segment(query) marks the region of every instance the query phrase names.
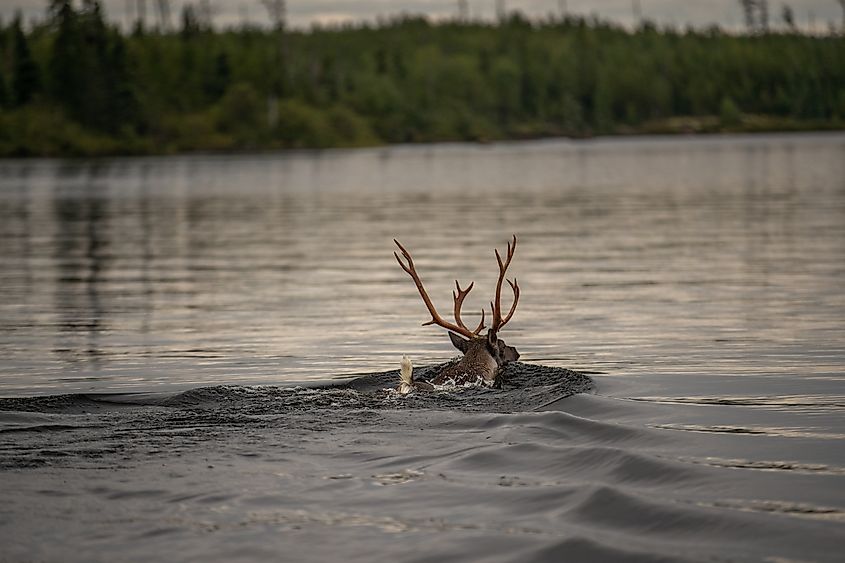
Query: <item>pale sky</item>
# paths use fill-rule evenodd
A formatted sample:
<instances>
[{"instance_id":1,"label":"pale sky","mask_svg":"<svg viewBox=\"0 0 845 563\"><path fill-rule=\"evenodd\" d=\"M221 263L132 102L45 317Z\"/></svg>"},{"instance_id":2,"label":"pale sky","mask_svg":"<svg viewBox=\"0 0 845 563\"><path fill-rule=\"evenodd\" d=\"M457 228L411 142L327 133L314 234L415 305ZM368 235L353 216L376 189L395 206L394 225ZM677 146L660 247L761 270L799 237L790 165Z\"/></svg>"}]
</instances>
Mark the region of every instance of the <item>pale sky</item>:
<instances>
[{"instance_id":1,"label":"pale sky","mask_svg":"<svg viewBox=\"0 0 845 563\"><path fill-rule=\"evenodd\" d=\"M732 0L504 0L508 10L518 10L534 18L560 12L562 8L575 15L595 15L627 25L634 23L634 13L638 10L647 18L662 24L703 26L715 23L727 28L742 27L744 22L739 2ZM307 27L314 23L326 23L367 20L404 13L425 14L433 18L451 17L457 14L458 0L287 0L289 24L296 27ZM792 6L797 24L804 29L813 26L818 31L826 30L829 24L842 25L842 8L837 0L769 0L770 21L773 26L780 25L783 4ZM230 26L245 22L264 25L268 22L267 13L260 0L207 0L211 3L215 26ZM135 17L139 5L146 6L146 21L151 25L158 21L157 6L160 0L101 0L110 19L124 24ZM47 0L0 0L0 15L5 20L11 18L16 10L22 10L26 22L35 17L42 18L47 4ZM467 0L472 18L491 19L495 13L496 0ZM178 25L183 5L201 0L169 0L172 24Z\"/></svg>"}]
</instances>

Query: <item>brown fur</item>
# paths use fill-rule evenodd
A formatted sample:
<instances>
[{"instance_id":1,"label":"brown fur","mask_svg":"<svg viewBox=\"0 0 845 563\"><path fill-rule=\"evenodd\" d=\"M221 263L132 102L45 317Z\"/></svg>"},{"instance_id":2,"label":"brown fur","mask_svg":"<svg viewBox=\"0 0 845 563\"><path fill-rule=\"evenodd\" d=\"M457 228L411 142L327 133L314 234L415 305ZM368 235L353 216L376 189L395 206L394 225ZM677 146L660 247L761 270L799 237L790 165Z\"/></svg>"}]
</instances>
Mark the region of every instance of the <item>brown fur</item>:
<instances>
[{"instance_id":1,"label":"brown fur","mask_svg":"<svg viewBox=\"0 0 845 563\"><path fill-rule=\"evenodd\" d=\"M515 348L508 346L494 334L489 333L485 336L479 336L470 340L466 340L450 332L450 338L454 346L465 354L458 363L448 366L432 380L432 384L439 385L449 384L460 385L479 383L488 386L497 385L501 367L519 358L519 354Z\"/></svg>"}]
</instances>

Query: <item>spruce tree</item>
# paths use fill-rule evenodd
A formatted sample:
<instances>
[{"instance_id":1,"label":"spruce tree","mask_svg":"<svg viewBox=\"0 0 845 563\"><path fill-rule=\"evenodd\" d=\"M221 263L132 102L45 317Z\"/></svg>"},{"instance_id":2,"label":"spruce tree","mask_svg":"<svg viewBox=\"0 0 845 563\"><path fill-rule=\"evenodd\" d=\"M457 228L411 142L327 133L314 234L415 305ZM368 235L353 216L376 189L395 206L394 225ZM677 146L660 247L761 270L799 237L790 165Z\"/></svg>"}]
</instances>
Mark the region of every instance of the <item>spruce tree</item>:
<instances>
[{"instance_id":1,"label":"spruce tree","mask_svg":"<svg viewBox=\"0 0 845 563\"><path fill-rule=\"evenodd\" d=\"M0 65L0 110L8 104L8 98L6 82L2 65Z\"/></svg>"},{"instance_id":2,"label":"spruce tree","mask_svg":"<svg viewBox=\"0 0 845 563\"><path fill-rule=\"evenodd\" d=\"M69 114L73 115L77 113L83 97L84 78L81 71L83 42L79 32L78 17L73 8L70 0L51 0L49 12L52 25L56 31L48 65L49 89L52 98L67 110Z\"/></svg>"},{"instance_id":3,"label":"spruce tree","mask_svg":"<svg viewBox=\"0 0 845 563\"><path fill-rule=\"evenodd\" d=\"M18 13L12 25L13 43L12 97L13 105L18 107L28 104L38 92L40 88L40 79L38 67L33 59L26 36L22 28L20 12Z\"/></svg>"}]
</instances>

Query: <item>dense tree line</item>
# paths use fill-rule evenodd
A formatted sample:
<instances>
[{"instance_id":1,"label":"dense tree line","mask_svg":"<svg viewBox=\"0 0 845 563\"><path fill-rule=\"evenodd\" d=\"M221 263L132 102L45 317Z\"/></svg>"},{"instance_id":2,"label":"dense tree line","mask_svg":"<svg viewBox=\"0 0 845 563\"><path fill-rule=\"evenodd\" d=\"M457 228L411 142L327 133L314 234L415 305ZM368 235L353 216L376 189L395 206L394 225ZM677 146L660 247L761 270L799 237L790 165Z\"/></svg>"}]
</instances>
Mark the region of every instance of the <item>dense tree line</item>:
<instances>
[{"instance_id":1,"label":"dense tree line","mask_svg":"<svg viewBox=\"0 0 845 563\"><path fill-rule=\"evenodd\" d=\"M380 24L302 31L250 28L215 31L189 5L183 13L180 30L166 33L138 26L128 35L106 22L98 1L51 0L45 21L25 30L20 18L0 25L0 155L134 153L257 148L352 146L381 143L451 140L487 140L555 135L583 136L597 134L699 130L752 130L842 127L845 122L845 38L761 31L744 35L727 34L716 28L705 30L659 29L648 22L633 31L598 21L574 17L536 22L515 14L495 25L478 22L434 22L409 16Z\"/></svg>"}]
</instances>

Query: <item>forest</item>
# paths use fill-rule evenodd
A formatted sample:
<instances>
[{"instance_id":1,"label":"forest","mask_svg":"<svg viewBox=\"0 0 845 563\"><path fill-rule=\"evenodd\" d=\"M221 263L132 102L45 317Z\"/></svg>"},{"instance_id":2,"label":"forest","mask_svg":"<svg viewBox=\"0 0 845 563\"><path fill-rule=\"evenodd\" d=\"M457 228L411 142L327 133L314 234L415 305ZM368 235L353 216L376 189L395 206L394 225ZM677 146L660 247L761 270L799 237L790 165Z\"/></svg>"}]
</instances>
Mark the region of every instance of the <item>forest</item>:
<instances>
[{"instance_id":1,"label":"forest","mask_svg":"<svg viewBox=\"0 0 845 563\"><path fill-rule=\"evenodd\" d=\"M531 20L514 12L496 22L456 20L436 21L410 16L329 28L287 29L283 26L217 29L198 11L187 5L176 30L138 26L126 34L107 20L98 1L50 0L43 20L26 27L19 17L0 23L0 156L74 156L370 146L391 143L454 141L478 142L557 136L582 137L625 134L845 129L845 35L807 35L794 29L729 33L716 27L705 29L662 28L645 21L633 31L595 18L565 17Z\"/></svg>"}]
</instances>

